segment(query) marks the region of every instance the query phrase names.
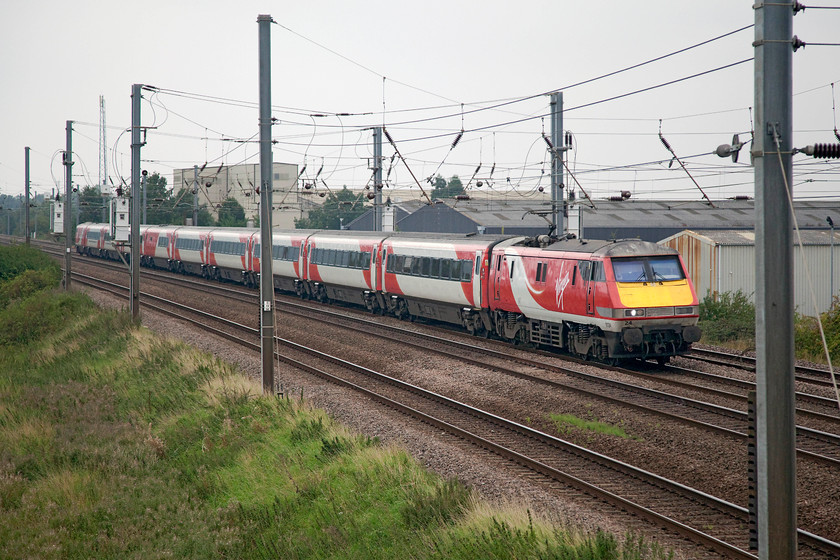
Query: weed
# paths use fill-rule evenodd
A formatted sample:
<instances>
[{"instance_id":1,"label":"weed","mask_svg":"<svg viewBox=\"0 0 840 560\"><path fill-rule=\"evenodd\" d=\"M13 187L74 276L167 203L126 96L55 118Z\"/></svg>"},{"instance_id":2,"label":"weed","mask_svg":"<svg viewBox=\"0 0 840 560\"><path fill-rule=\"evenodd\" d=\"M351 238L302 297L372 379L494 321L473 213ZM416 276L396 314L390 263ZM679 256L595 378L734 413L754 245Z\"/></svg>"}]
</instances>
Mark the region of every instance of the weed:
<instances>
[{"instance_id":1,"label":"weed","mask_svg":"<svg viewBox=\"0 0 840 560\"><path fill-rule=\"evenodd\" d=\"M627 434L621 426L611 425L595 420L585 420L573 415L565 414L550 414L549 418L555 425L559 433L567 433L571 428L575 428L612 436L616 436L625 439L629 439L632 437Z\"/></svg>"}]
</instances>

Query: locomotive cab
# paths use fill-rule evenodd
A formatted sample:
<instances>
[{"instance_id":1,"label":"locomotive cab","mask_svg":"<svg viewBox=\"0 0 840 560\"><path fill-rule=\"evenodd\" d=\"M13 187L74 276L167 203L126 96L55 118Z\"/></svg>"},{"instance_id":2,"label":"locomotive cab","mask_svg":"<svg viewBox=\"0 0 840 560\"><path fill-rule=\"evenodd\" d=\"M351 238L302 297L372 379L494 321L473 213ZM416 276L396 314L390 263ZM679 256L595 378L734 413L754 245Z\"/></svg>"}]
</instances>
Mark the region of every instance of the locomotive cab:
<instances>
[{"instance_id":1,"label":"locomotive cab","mask_svg":"<svg viewBox=\"0 0 840 560\"><path fill-rule=\"evenodd\" d=\"M613 306L598 311L622 322L621 332L615 337L608 337L612 356L624 353L655 357L670 356L685 352L691 343L699 341L701 333L696 325L699 311L698 303L692 286L685 273L678 253L664 255L613 257L609 259L617 298Z\"/></svg>"}]
</instances>

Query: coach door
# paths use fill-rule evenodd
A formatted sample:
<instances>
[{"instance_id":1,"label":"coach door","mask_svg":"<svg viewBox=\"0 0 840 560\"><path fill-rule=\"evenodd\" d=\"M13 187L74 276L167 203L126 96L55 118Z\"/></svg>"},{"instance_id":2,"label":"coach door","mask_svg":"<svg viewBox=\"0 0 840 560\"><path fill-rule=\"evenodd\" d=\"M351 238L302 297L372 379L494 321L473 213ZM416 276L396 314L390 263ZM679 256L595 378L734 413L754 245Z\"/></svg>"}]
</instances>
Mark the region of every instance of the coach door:
<instances>
[{"instance_id":1,"label":"coach door","mask_svg":"<svg viewBox=\"0 0 840 560\"><path fill-rule=\"evenodd\" d=\"M374 244L371 256L371 264L370 262L371 269L372 289L375 291L380 291L383 283L381 277L383 266L384 255L380 255L380 249L379 244Z\"/></svg>"},{"instance_id":2,"label":"coach door","mask_svg":"<svg viewBox=\"0 0 840 560\"><path fill-rule=\"evenodd\" d=\"M581 279L583 283L586 302L586 310L587 314L592 315L594 314L594 283L591 279L592 262L588 261L579 261L578 265Z\"/></svg>"},{"instance_id":3,"label":"coach door","mask_svg":"<svg viewBox=\"0 0 840 560\"><path fill-rule=\"evenodd\" d=\"M474 307L482 307L481 290L482 287L481 272L482 251L480 250L475 252L475 258L473 270L473 303Z\"/></svg>"},{"instance_id":4,"label":"coach door","mask_svg":"<svg viewBox=\"0 0 840 560\"><path fill-rule=\"evenodd\" d=\"M493 276L493 297L494 301L499 301L501 288L500 284L502 275L501 267L503 256L503 252L499 252L494 255L494 261L491 261L491 270L494 271Z\"/></svg>"}]
</instances>

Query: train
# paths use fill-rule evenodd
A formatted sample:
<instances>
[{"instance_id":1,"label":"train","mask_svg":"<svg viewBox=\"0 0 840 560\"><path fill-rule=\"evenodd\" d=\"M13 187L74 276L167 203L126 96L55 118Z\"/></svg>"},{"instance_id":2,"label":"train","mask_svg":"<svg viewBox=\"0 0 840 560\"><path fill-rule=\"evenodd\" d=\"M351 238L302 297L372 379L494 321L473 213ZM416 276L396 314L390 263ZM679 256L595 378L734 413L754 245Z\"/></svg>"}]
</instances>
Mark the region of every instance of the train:
<instances>
[{"instance_id":1,"label":"train","mask_svg":"<svg viewBox=\"0 0 840 560\"><path fill-rule=\"evenodd\" d=\"M615 364L629 359L654 360L661 364L687 352L701 337L698 297L678 251L641 240L587 240L572 237L380 232L321 230L285 230L272 233L272 267L274 288L307 299L358 305L376 314L388 314L406 320L421 318L456 325L477 336L500 338L518 344L564 350L575 356ZM140 231L142 266L258 287L260 275L261 238L259 229L143 225ZM76 252L99 257L118 258L125 248L111 242L109 224L83 223L76 228Z\"/></svg>"}]
</instances>

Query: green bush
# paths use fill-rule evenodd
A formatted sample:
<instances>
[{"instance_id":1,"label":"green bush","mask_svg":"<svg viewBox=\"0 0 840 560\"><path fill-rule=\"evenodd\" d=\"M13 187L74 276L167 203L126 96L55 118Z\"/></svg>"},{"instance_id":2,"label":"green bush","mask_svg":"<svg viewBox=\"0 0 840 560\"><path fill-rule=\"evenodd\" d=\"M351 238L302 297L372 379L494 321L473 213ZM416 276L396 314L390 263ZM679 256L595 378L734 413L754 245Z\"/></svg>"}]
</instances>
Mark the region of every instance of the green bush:
<instances>
[{"instance_id":1,"label":"green bush","mask_svg":"<svg viewBox=\"0 0 840 560\"><path fill-rule=\"evenodd\" d=\"M816 318L797 314L795 324L795 331L796 353L798 357L815 361L825 362L825 351ZM840 299L834 297L830 309L820 315L829 352L833 364L840 356Z\"/></svg>"},{"instance_id":2,"label":"green bush","mask_svg":"<svg viewBox=\"0 0 840 560\"><path fill-rule=\"evenodd\" d=\"M47 334L57 332L63 328L66 322L78 320L81 316L89 314L95 306L85 294L74 294L60 293L50 297L31 296L16 303L10 305L0 313L0 346L15 344L27 344L39 339Z\"/></svg>"},{"instance_id":3,"label":"green bush","mask_svg":"<svg viewBox=\"0 0 840 560\"><path fill-rule=\"evenodd\" d=\"M28 270L38 270L51 269L58 270L59 266L53 259L44 253L36 249L22 245L13 245L9 246L0 246L0 283L13 278Z\"/></svg>"},{"instance_id":4,"label":"green bush","mask_svg":"<svg viewBox=\"0 0 840 560\"><path fill-rule=\"evenodd\" d=\"M749 346L753 346L755 338L755 305L750 300L748 294L739 291L719 293L716 300L708 294L700 303L700 326L703 331L703 342L716 344L738 341Z\"/></svg>"},{"instance_id":5,"label":"green bush","mask_svg":"<svg viewBox=\"0 0 840 560\"><path fill-rule=\"evenodd\" d=\"M34 270L26 270L17 276L5 282L0 282L0 309L4 309L12 301L22 299L44 290L56 287L59 283L60 279L60 269L56 267Z\"/></svg>"}]
</instances>

